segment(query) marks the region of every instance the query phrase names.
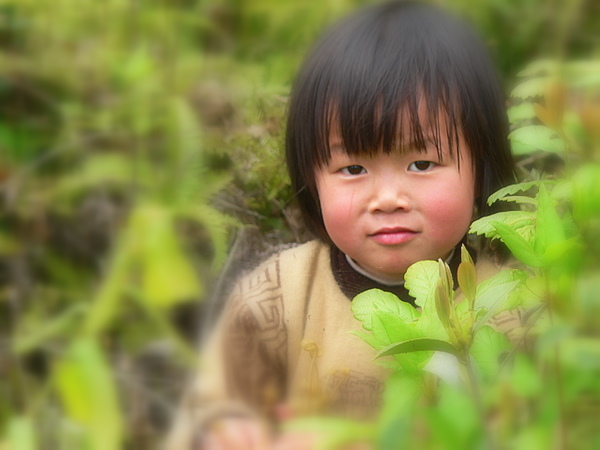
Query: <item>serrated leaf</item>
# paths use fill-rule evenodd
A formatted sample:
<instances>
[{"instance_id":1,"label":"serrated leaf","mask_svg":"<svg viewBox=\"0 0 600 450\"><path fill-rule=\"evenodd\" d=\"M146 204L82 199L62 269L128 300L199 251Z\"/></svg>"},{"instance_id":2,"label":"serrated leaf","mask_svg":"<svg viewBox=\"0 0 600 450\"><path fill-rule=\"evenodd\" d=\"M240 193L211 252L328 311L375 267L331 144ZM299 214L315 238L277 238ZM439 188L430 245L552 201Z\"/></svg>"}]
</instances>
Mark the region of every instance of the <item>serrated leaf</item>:
<instances>
[{"instance_id":1,"label":"serrated leaf","mask_svg":"<svg viewBox=\"0 0 600 450\"><path fill-rule=\"evenodd\" d=\"M409 291L410 295L415 297L415 303L422 308L422 312L418 322L419 327L425 335L433 338L444 339L448 337L446 330L440 320L436 309L435 298L439 277L439 263L434 261L420 261L410 266L405 275L405 286Z\"/></svg>"},{"instance_id":2,"label":"serrated leaf","mask_svg":"<svg viewBox=\"0 0 600 450\"><path fill-rule=\"evenodd\" d=\"M354 330L349 333L361 338L361 339L373 348L378 350L389 344L388 343L379 339L372 334L361 330Z\"/></svg>"},{"instance_id":3,"label":"serrated leaf","mask_svg":"<svg viewBox=\"0 0 600 450\"><path fill-rule=\"evenodd\" d=\"M507 113L510 122L514 124L515 123L524 120L530 120L536 118L536 113L532 103L526 102L521 103L521 104L508 108Z\"/></svg>"},{"instance_id":4,"label":"serrated leaf","mask_svg":"<svg viewBox=\"0 0 600 450\"><path fill-rule=\"evenodd\" d=\"M415 298L415 303L422 308L428 301L433 304L434 295L437 284L437 280L439 277L439 269L437 261L420 261L408 267L405 277L405 287L413 298Z\"/></svg>"},{"instance_id":5,"label":"serrated leaf","mask_svg":"<svg viewBox=\"0 0 600 450\"><path fill-rule=\"evenodd\" d=\"M535 224L535 214L531 212L521 211L507 211L494 214L490 216L483 217L477 220L472 223L469 232L480 235L484 235L489 238L495 239L501 237L494 226L494 223L502 223L508 226L515 231L521 231L525 228L529 227L533 228Z\"/></svg>"},{"instance_id":6,"label":"serrated leaf","mask_svg":"<svg viewBox=\"0 0 600 450\"><path fill-rule=\"evenodd\" d=\"M498 232L502 240L506 245L515 257L524 263L533 267L541 267L543 264L541 257L536 253L532 245L514 230L504 223L496 222L491 223Z\"/></svg>"},{"instance_id":7,"label":"serrated leaf","mask_svg":"<svg viewBox=\"0 0 600 450\"><path fill-rule=\"evenodd\" d=\"M566 148L564 141L551 129L545 126L539 125L531 125L519 128L511 132L508 136L511 142L513 154L518 155L523 155L538 151L542 151L554 153L563 153Z\"/></svg>"},{"instance_id":8,"label":"serrated leaf","mask_svg":"<svg viewBox=\"0 0 600 450\"><path fill-rule=\"evenodd\" d=\"M516 269L512 269L508 270L502 270L490 278L484 280L478 284L477 289L477 295L478 297L482 296L490 289L496 286L512 282L513 281L520 281L524 282L530 279L530 275L526 272L522 270Z\"/></svg>"},{"instance_id":9,"label":"serrated leaf","mask_svg":"<svg viewBox=\"0 0 600 450\"><path fill-rule=\"evenodd\" d=\"M537 201L534 199L530 197L522 196L506 196L501 198L500 197L499 201L512 202L512 203L521 204L526 204L534 206L537 206Z\"/></svg>"},{"instance_id":10,"label":"serrated leaf","mask_svg":"<svg viewBox=\"0 0 600 450\"><path fill-rule=\"evenodd\" d=\"M399 319L389 312L379 311L375 311L372 315L373 336L380 341L384 341L386 345L391 345L392 343L411 339L423 337L422 331L416 326L410 327ZM430 356L429 354L422 352L421 353L399 354L394 356L397 362L403 370L413 373L419 369L421 365L425 363Z\"/></svg>"},{"instance_id":11,"label":"serrated leaf","mask_svg":"<svg viewBox=\"0 0 600 450\"><path fill-rule=\"evenodd\" d=\"M351 309L355 318L360 321L366 330L372 331L372 314L376 311L386 311L409 323L417 319L421 315L409 304L402 301L394 294L377 289L370 289L359 294L352 300Z\"/></svg>"},{"instance_id":12,"label":"serrated leaf","mask_svg":"<svg viewBox=\"0 0 600 450\"><path fill-rule=\"evenodd\" d=\"M488 205L491 205L500 199L507 196L513 195L518 192L522 192L527 191L533 187L538 186L542 181L537 181L524 182L510 185L503 188L490 195L487 201Z\"/></svg>"},{"instance_id":13,"label":"serrated leaf","mask_svg":"<svg viewBox=\"0 0 600 450\"><path fill-rule=\"evenodd\" d=\"M415 323L408 323L393 313L388 311L377 310L372 313L373 327L373 332L374 336L382 341L387 345L392 343L423 336L423 333Z\"/></svg>"},{"instance_id":14,"label":"serrated leaf","mask_svg":"<svg viewBox=\"0 0 600 450\"><path fill-rule=\"evenodd\" d=\"M544 93L547 85L551 78L545 77L535 77L527 80L519 84L515 87L511 93L511 97L525 100L534 97L541 97Z\"/></svg>"},{"instance_id":15,"label":"serrated leaf","mask_svg":"<svg viewBox=\"0 0 600 450\"><path fill-rule=\"evenodd\" d=\"M459 352L453 345L448 342L442 340L427 338L417 338L415 339L407 340L402 342L398 342L385 347L377 353L376 358L403 353L427 351L439 351L452 354L457 356Z\"/></svg>"},{"instance_id":16,"label":"serrated leaf","mask_svg":"<svg viewBox=\"0 0 600 450\"><path fill-rule=\"evenodd\" d=\"M540 187L537 198L538 202L538 207L536 221L536 231L534 248L537 254L543 255L550 246L561 244L565 239L565 234L561 220L545 186L543 183Z\"/></svg>"},{"instance_id":17,"label":"serrated leaf","mask_svg":"<svg viewBox=\"0 0 600 450\"><path fill-rule=\"evenodd\" d=\"M555 60L549 59L538 59L528 64L526 68L517 73L517 77L526 77L537 76L543 74L551 74L555 72L559 66L559 62Z\"/></svg>"}]
</instances>

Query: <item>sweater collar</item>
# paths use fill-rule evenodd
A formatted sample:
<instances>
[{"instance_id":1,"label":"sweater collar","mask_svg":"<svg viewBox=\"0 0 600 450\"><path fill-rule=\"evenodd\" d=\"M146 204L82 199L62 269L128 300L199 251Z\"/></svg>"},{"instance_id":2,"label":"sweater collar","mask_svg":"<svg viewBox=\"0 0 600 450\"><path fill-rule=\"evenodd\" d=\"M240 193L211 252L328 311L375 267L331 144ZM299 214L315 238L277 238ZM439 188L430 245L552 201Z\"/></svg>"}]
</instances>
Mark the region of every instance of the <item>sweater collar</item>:
<instances>
[{"instance_id":1,"label":"sweater collar","mask_svg":"<svg viewBox=\"0 0 600 450\"><path fill-rule=\"evenodd\" d=\"M331 246L330 251L330 256L331 266L336 282L344 294L351 300L357 295L369 289L379 289L394 294L402 300L414 306L414 298L410 296L403 283L398 285L391 285L375 280L353 267L356 264L351 264L345 254L335 246ZM460 260L460 251L457 251L462 243L462 241L454 250L447 262L455 280ZM474 250L469 247L469 251L476 261L476 256Z\"/></svg>"}]
</instances>

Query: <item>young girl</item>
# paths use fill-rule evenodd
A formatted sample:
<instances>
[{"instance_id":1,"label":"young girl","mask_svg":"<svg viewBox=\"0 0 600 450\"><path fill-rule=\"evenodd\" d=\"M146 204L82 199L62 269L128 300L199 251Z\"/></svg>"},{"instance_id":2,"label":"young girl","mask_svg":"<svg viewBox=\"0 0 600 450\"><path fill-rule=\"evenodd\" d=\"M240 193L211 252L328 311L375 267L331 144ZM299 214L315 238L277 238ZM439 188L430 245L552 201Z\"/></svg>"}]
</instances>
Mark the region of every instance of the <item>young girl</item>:
<instances>
[{"instance_id":1,"label":"young girl","mask_svg":"<svg viewBox=\"0 0 600 450\"><path fill-rule=\"evenodd\" d=\"M376 414L387 371L373 362L374 350L350 332L362 328L350 310L352 298L367 289L377 288L397 294L402 301L413 302L402 284L407 267L420 260L444 258L455 272L470 223L477 215L490 213L486 200L491 193L514 180L503 97L491 63L481 43L463 24L430 7L408 2L395 2L369 7L335 26L317 44L300 71L290 99L286 146L286 157L293 188L305 221L319 239L285 250L271 258L237 284L211 342L203 352L201 375L185 402L170 449L312 448L311 438L276 434L273 430L282 419L311 414L324 414L366 419ZM498 268L481 248L477 257L479 280L491 276Z\"/></svg>"}]
</instances>

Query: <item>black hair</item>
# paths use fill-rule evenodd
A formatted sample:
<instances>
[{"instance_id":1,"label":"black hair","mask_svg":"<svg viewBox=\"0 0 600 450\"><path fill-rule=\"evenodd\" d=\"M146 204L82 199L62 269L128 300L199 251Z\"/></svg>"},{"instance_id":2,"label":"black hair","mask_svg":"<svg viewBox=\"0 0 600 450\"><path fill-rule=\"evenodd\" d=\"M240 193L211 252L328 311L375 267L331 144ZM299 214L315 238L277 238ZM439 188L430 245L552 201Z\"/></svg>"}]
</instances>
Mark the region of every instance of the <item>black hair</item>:
<instances>
[{"instance_id":1,"label":"black hair","mask_svg":"<svg viewBox=\"0 0 600 450\"><path fill-rule=\"evenodd\" d=\"M337 126L345 150L351 155L393 151L408 142L419 150L425 150L428 138L418 115L419 104L423 100L427 107L427 128L434 131L433 142L440 152L440 112L445 115L447 139L451 154L458 151L458 137L462 136L472 155L476 177L477 209L481 215L491 212L486 202L488 196L496 190L514 181L514 165L508 140L508 127L503 94L494 67L484 46L479 39L464 23L431 6L406 1L385 3L366 8L337 24L317 42L298 73L290 98L286 138L286 159L293 189L306 224L319 237L328 240L321 213L315 177L317 168L327 163L330 157L329 138L331 129ZM400 136L402 130L409 130L408 139Z\"/></svg>"}]
</instances>

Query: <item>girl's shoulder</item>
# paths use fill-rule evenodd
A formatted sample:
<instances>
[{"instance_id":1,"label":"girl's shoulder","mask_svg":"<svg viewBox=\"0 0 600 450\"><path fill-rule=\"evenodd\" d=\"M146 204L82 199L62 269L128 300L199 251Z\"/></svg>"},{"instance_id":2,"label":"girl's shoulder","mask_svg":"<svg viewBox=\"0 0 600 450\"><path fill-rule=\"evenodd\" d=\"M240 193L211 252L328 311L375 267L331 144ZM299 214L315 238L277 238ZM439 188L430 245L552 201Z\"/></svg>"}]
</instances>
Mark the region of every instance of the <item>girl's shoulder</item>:
<instances>
[{"instance_id":1,"label":"girl's shoulder","mask_svg":"<svg viewBox=\"0 0 600 450\"><path fill-rule=\"evenodd\" d=\"M293 277L297 279L311 277L315 270L315 266L320 266L326 261L328 265L330 249L328 245L318 240L313 240L301 243L282 244L257 257L253 265L246 264L245 268L237 271L235 275L229 277L228 285L232 290L245 293L262 289L272 289L281 287L282 277L287 278Z\"/></svg>"},{"instance_id":2,"label":"girl's shoulder","mask_svg":"<svg viewBox=\"0 0 600 450\"><path fill-rule=\"evenodd\" d=\"M274 282L282 277L291 276L298 278L309 277L315 274L315 266L321 266L323 262L329 264L329 257L330 247L326 244L318 240L313 240L299 244L288 244L279 248L277 252L272 253L255 266L252 270L243 274L238 280L238 284L255 285L258 279L265 279Z\"/></svg>"}]
</instances>

